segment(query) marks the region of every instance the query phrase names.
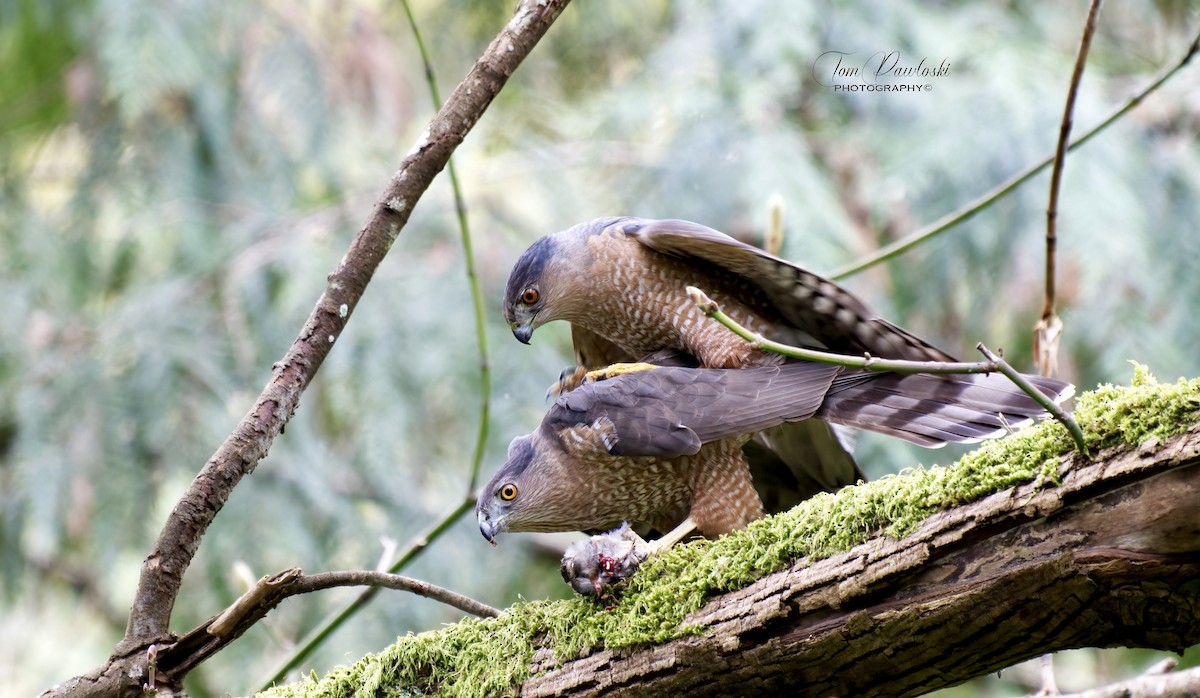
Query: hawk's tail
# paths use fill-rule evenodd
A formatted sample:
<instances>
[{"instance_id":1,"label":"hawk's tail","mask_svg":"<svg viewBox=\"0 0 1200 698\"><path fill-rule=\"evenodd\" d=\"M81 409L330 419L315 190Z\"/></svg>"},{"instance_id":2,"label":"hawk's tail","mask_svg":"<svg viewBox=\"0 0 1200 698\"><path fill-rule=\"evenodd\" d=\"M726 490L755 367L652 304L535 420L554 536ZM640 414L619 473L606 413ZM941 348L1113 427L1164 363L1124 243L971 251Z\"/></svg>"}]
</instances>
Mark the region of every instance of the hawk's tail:
<instances>
[{"instance_id":1,"label":"hawk's tail","mask_svg":"<svg viewBox=\"0 0 1200 698\"><path fill-rule=\"evenodd\" d=\"M894 436L927 447L937 447L949 442L969 443L1001 435L1046 413L1044 408L1002 374L973 375L879 374L855 373L835 380L816 416L834 423ZM1026 375L1026 379L1055 403L1061 403L1073 396L1073 385L1055 379Z\"/></svg>"}]
</instances>

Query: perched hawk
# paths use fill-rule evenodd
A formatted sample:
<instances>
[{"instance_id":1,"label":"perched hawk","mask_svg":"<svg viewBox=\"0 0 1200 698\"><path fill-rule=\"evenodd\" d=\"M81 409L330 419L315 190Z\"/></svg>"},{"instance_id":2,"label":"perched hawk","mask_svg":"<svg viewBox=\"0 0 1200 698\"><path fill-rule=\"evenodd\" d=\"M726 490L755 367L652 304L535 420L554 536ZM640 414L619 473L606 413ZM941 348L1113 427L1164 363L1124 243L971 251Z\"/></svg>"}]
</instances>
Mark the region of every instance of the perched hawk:
<instances>
[{"instance_id":1,"label":"perched hawk","mask_svg":"<svg viewBox=\"0 0 1200 698\"><path fill-rule=\"evenodd\" d=\"M951 361L951 356L873 313L861 300L829 280L707 227L681 220L650 220L625 217L594 220L537 240L518 258L507 283L502 311L516 338L527 344L536 328L555 319L570 321L575 345L589 368L599 368L623 357L637 358L665 348L687 352L707 368L735 368L782 363L782 356L757 350L700 311L684 291L689 284L705 291L731 318L766 337L789 344L892 359Z\"/></svg>"},{"instance_id":2,"label":"perched hawk","mask_svg":"<svg viewBox=\"0 0 1200 698\"><path fill-rule=\"evenodd\" d=\"M1003 376L940 376L873 373L818 363L793 362L735 370L637 365L640 369L585 384L557 398L535 432L512 441L507 461L484 488L476 508L480 531L490 543L502 531L601 531L629 522L676 533L665 537L665 546L694 529L710 537L739 529L763 514L760 499L753 488L741 446L751 434L783 423L812 417L892 435L926 446L975 441L997 435L1043 412L1042 407ZM1063 400L1072 393L1069 383L1030 375L1028 379L1052 400Z\"/></svg>"},{"instance_id":3,"label":"perched hawk","mask_svg":"<svg viewBox=\"0 0 1200 698\"><path fill-rule=\"evenodd\" d=\"M856 355L869 354L881 358L947 361L951 356L873 313L864 303L829 280L702 225L678 220L649 220L625 217L593 220L535 241L515 263L506 287L502 310L517 340L528 343L535 328L553 320L570 321L579 369L566 386L579 382L584 372L617 362L635 361L652 352L671 349L696 357L701 367L735 368L782 364L784 357L758 350L701 312L684 291L689 284L706 292L734 320L770 338L790 344ZM848 450L854 434L814 419L764 431L747 444L757 483L780 477L779 486L759 488L779 500L766 502L772 510L783 510L818 491L835 489L861 480L861 472Z\"/></svg>"}]
</instances>

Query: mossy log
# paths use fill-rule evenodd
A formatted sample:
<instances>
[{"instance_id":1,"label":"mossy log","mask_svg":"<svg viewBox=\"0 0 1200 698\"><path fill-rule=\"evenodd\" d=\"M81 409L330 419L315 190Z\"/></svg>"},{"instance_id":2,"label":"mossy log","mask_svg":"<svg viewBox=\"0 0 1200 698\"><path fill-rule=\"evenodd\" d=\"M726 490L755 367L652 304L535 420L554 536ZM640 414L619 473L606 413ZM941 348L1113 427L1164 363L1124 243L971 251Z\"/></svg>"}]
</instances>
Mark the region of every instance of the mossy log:
<instances>
[{"instance_id":1,"label":"mossy log","mask_svg":"<svg viewBox=\"0 0 1200 698\"><path fill-rule=\"evenodd\" d=\"M518 604L496 619L464 622L433 632L402 638L394 646L323 678L272 690L279 695L513 694L535 696L566 695L916 695L998 670L1047 651L1086 646L1147 647L1179 651L1200 641L1200 428L1200 380L1159 387L1142 375L1136 388L1104 388L1081 396L1076 413L1095 455L1091 461L1075 456L1062 426L1048 422L988 445L951 467L914 470L818 498L717 541L683 545L642 567L616 605L607 609L587 600Z\"/></svg>"}]
</instances>

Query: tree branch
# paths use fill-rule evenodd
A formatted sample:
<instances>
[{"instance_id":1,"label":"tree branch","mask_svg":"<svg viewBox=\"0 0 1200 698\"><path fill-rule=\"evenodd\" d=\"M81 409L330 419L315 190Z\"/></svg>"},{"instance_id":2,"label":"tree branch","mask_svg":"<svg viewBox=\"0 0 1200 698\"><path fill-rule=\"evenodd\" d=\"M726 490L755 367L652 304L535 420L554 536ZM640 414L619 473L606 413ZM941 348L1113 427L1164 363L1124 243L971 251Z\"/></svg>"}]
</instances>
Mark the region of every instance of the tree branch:
<instances>
[{"instance_id":1,"label":"tree branch","mask_svg":"<svg viewBox=\"0 0 1200 698\"><path fill-rule=\"evenodd\" d=\"M770 685L803 686L802 695L916 695L998 670L1048 651L1083 646L1137 646L1180 651L1200 640L1200 591L1193 586L1200 575L1200 533L1194 524L1194 503L1200 495L1200 438L1191 433L1160 453L1148 468L1143 455L1131 450L1075 471L1068 460L1062 487L1043 490L1038 482L994 495L978 503L933 517L915 534L899 542L879 538L849 553L808 566L802 562L738 592L714 600L686 621L703 633L631 653L605 651L559 666L549 661L535 667L522 695L602 695L627 687L662 694L713 695L747 682L743 695L770 695ZM595 667L604 664L605 686L595 686Z\"/></svg>"},{"instance_id":2,"label":"tree branch","mask_svg":"<svg viewBox=\"0 0 1200 698\"><path fill-rule=\"evenodd\" d=\"M1045 376L1057 375L1057 357L1062 335L1063 324L1056 311L1057 214L1061 183L1073 120L1073 113L1079 88L1102 5L1102 0L1091 0L1068 90L1052 167L1047 210L1047 222L1045 243L1044 302L1041 315L1034 327L1034 357L1039 373Z\"/></svg>"},{"instance_id":3,"label":"tree branch","mask_svg":"<svg viewBox=\"0 0 1200 698\"><path fill-rule=\"evenodd\" d=\"M242 478L253 471L299 405L299 399L343 329L375 271L410 216L413 207L511 75L552 24L569 0L523 0L505 28L499 33L426 128L374 206L373 212L335 269L327 276L327 286L290 349L273 367L273 376L250 410L197 475L168 518L151 551L143 564L125 635L105 667L54 688L48 693L140 694L147 670L149 648L174 641L168 629L173 606L185 573L206 530ZM166 686L177 686L181 676L164 677L160 666L158 679Z\"/></svg>"},{"instance_id":4,"label":"tree branch","mask_svg":"<svg viewBox=\"0 0 1200 698\"><path fill-rule=\"evenodd\" d=\"M951 468L914 471L814 498L785 514L767 518L721 540L680 545L641 568L615 606L607 609L581 599L516 605L497 619L467 622L408 639L320 680L275 689L271 695L413 693L556 695L774 695L784 686L792 695L916 695L982 675L1049 651L1084 646L1147 647L1179 651L1200 640L1200 530L1194 507L1200 495L1200 381L1160 388L1110 389L1080 396L1090 441L1109 444L1091 463L1073 455L1049 456L1042 450L1048 424L981 448L994 460L968 457ZM824 535L865 541L828 555ZM941 509L907 526L909 507ZM1036 475L1006 478L1021 467ZM699 592L698 604L680 604Z\"/></svg>"},{"instance_id":5,"label":"tree branch","mask_svg":"<svg viewBox=\"0 0 1200 698\"><path fill-rule=\"evenodd\" d=\"M476 616L494 617L500 613L494 608L447 589L412 578L378 571L339 571L305 575L296 567L263 578L225 611L208 619L173 643L157 647L157 671L168 677L185 674L238 638L288 597L343 586L365 586L406 591L435 600Z\"/></svg>"}]
</instances>

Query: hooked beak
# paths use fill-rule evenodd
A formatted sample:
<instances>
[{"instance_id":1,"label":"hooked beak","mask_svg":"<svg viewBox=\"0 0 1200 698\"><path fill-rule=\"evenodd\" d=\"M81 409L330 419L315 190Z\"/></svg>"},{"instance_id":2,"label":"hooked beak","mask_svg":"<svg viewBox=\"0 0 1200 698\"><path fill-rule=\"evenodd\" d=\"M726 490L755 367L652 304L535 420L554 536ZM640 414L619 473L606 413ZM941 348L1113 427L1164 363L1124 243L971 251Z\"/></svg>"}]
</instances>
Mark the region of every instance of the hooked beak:
<instances>
[{"instance_id":1,"label":"hooked beak","mask_svg":"<svg viewBox=\"0 0 1200 698\"><path fill-rule=\"evenodd\" d=\"M479 511L477 515L480 532L483 536L493 547L497 546L495 535L504 528L493 523L489 514L484 511Z\"/></svg>"},{"instance_id":2,"label":"hooked beak","mask_svg":"<svg viewBox=\"0 0 1200 698\"><path fill-rule=\"evenodd\" d=\"M522 343L528 345L533 332L533 328L530 323L518 324L515 323L511 325L512 332L515 338Z\"/></svg>"}]
</instances>

